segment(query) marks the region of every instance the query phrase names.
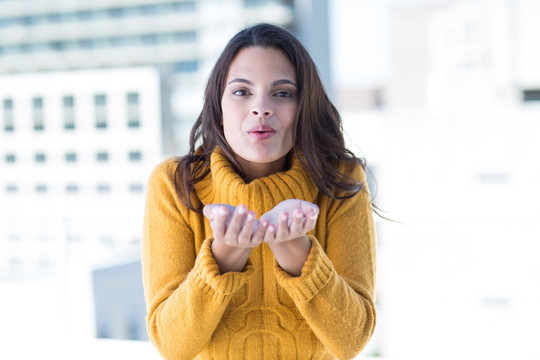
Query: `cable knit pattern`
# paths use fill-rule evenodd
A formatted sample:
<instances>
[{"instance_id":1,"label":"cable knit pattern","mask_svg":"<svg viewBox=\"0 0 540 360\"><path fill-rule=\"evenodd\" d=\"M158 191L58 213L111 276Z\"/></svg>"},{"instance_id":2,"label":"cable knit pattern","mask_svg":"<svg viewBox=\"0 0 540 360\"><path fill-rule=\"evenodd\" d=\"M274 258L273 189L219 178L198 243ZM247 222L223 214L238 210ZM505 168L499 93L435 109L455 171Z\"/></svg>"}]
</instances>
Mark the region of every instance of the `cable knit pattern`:
<instances>
[{"instance_id":1,"label":"cable knit pattern","mask_svg":"<svg viewBox=\"0 0 540 360\"><path fill-rule=\"evenodd\" d=\"M346 359L355 357L370 340L375 324L374 287L375 265L375 243L373 222L367 190L347 200L333 200L320 193L297 158L293 156L290 169L245 183L220 151L212 153L210 174L196 185L196 193L203 204L217 203L244 204L260 216L284 200L294 198L316 203L320 210L317 226L308 234L313 245L300 277L292 277L280 268L269 247L264 243L253 250L243 271L221 274L211 252L212 232L208 221L201 214L191 211L181 204L175 192L174 177L177 159L170 159L157 166L149 180L144 225L142 257L144 287L148 311L148 331L151 340L165 359ZM359 165L349 175L365 183L362 169Z\"/></svg>"}]
</instances>

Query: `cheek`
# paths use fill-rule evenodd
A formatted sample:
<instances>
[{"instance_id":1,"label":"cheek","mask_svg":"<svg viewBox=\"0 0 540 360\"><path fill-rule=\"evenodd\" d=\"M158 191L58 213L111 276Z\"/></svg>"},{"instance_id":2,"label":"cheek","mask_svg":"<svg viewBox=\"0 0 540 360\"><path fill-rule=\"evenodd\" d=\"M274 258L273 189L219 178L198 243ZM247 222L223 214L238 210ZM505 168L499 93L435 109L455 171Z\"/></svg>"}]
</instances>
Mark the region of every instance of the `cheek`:
<instances>
[{"instance_id":1,"label":"cheek","mask_svg":"<svg viewBox=\"0 0 540 360\"><path fill-rule=\"evenodd\" d=\"M287 130L292 142L292 136L294 129L294 121L296 113L296 107L289 109L287 118L287 122L286 124Z\"/></svg>"},{"instance_id":2,"label":"cheek","mask_svg":"<svg viewBox=\"0 0 540 360\"><path fill-rule=\"evenodd\" d=\"M222 112L221 123L224 128L225 133L226 132L228 127L230 127L231 123L231 119L235 118L234 117L233 113L234 115L233 109L231 106L231 104L226 101L222 101L221 108Z\"/></svg>"},{"instance_id":3,"label":"cheek","mask_svg":"<svg viewBox=\"0 0 540 360\"><path fill-rule=\"evenodd\" d=\"M223 100L221 104L222 116L222 121L225 121L225 119L237 119L240 114L241 110L238 104L235 104L235 103L231 101Z\"/></svg>"}]
</instances>

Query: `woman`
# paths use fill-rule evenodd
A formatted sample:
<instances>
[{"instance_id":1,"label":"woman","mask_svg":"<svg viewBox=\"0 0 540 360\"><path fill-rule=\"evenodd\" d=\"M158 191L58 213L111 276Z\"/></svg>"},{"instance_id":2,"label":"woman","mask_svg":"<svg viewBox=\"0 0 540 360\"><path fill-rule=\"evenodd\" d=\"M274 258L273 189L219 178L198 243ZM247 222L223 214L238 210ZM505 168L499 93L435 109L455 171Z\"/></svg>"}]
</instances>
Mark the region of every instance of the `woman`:
<instances>
[{"instance_id":1,"label":"woman","mask_svg":"<svg viewBox=\"0 0 540 360\"><path fill-rule=\"evenodd\" d=\"M339 114L326 95L315 67L308 53L290 33L274 25L261 24L241 31L231 39L215 65L207 84L203 109L192 130L189 154L179 159L168 159L155 169L149 180L143 235L143 278L148 311L148 330L151 341L166 359L342 359L355 357L369 341L375 326L374 284L375 262L375 243L371 204L362 164L344 145Z\"/></svg>"}]
</instances>

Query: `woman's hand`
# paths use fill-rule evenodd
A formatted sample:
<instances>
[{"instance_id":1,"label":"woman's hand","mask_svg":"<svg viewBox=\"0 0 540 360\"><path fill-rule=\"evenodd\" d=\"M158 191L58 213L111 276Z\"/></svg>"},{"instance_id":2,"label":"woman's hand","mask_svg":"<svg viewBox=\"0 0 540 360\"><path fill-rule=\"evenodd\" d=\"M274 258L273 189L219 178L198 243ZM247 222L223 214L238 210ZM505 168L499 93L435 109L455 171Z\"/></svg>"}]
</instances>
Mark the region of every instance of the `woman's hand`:
<instances>
[{"instance_id":1,"label":"woman's hand","mask_svg":"<svg viewBox=\"0 0 540 360\"><path fill-rule=\"evenodd\" d=\"M252 248L257 246L262 242L264 234L265 226L259 227L259 222L256 218L256 214L252 211L249 211L245 205L240 205L236 207L226 204L210 204L203 207L203 213L209 220L213 233L214 241L223 242L230 246L235 247Z\"/></svg>"},{"instance_id":2,"label":"woman's hand","mask_svg":"<svg viewBox=\"0 0 540 360\"><path fill-rule=\"evenodd\" d=\"M214 240L211 247L212 252L222 274L231 271L242 271L248 259L252 249L262 243L266 229L266 222L260 226L253 211L249 211L245 205L240 205L236 207L226 204L210 204L203 207L203 213L210 222L213 234Z\"/></svg>"},{"instance_id":3,"label":"woman's hand","mask_svg":"<svg viewBox=\"0 0 540 360\"><path fill-rule=\"evenodd\" d=\"M310 202L294 199L290 199L282 202L261 217L261 222L268 222L264 240L268 244L281 268L293 276L300 276L304 265L309 255L311 247L311 242L307 236L307 232L314 228L318 217L319 211L318 207Z\"/></svg>"},{"instance_id":4,"label":"woman's hand","mask_svg":"<svg viewBox=\"0 0 540 360\"><path fill-rule=\"evenodd\" d=\"M264 238L264 242L273 243L288 241L304 236L315 227L319 211L318 207L310 202L296 199L290 199L281 202L270 211L261 216L260 222L267 221L269 225Z\"/></svg>"}]
</instances>

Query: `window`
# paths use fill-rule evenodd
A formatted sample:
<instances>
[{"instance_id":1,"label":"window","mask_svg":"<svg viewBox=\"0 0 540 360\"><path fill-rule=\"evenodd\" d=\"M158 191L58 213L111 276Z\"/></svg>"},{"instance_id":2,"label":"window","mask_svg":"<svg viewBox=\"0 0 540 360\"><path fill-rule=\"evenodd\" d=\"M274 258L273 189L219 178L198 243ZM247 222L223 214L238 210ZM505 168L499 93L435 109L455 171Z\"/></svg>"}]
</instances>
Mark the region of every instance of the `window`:
<instances>
[{"instance_id":1,"label":"window","mask_svg":"<svg viewBox=\"0 0 540 360\"><path fill-rule=\"evenodd\" d=\"M122 8L110 8L112 9L108 9L108 15L112 18L120 18L124 16L124 9Z\"/></svg>"},{"instance_id":2,"label":"window","mask_svg":"<svg viewBox=\"0 0 540 360\"><path fill-rule=\"evenodd\" d=\"M33 51L33 47L29 44L25 43L27 44L20 44L19 47L19 52L25 54L31 53Z\"/></svg>"},{"instance_id":3,"label":"window","mask_svg":"<svg viewBox=\"0 0 540 360\"><path fill-rule=\"evenodd\" d=\"M4 127L4 131L7 132L13 132L14 130L13 108L13 100L8 98L3 100L3 109Z\"/></svg>"},{"instance_id":4,"label":"window","mask_svg":"<svg viewBox=\"0 0 540 360\"><path fill-rule=\"evenodd\" d=\"M22 265L23 263L21 259L19 258L13 257L11 258L10 259L9 264L12 269L17 271Z\"/></svg>"},{"instance_id":5,"label":"window","mask_svg":"<svg viewBox=\"0 0 540 360\"><path fill-rule=\"evenodd\" d=\"M46 162L46 155L43 153L36 153L35 156L35 162L38 163L42 163Z\"/></svg>"},{"instance_id":6,"label":"window","mask_svg":"<svg viewBox=\"0 0 540 360\"><path fill-rule=\"evenodd\" d=\"M97 185L97 192L100 193L104 194L105 193L109 193L111 190L111 188L109 184L103 183L101 183Z\"/></svg>"},{"instance_id":7,"label":"window","mask_svg":"<svg viewBox=\"0 0 540 360\"><path fill-rule=\"evenodd\" d=\"M136 128L140 127L140 120L139 97L139 93L127 93L127 108L128 128Z\"/></svg>"},{"instance_id":8,"label":"window","mask_svg":"<svg viewBox=\"0 0 540 360\"><path fill-rule=\"evenodd\" d=\"M133 162L140 161L142 160L142 153L139 151L131 151L129 154L129 160Z\"/></svg>"},{"instance_id":9,"label":"window","mask_svg":"<svg viewBox=\"0 0 540 360\"><path fill-rule=\"evenodd\" d=\"M140 13L144 16L156 15L157 9L156 5L143 5L139 7Z\"/></svg>"},{"instance_id":10,"label":"window","mask_svg":"<svg viewBox=\"0 0 540 360\"><path fill-rule=\"evenodd\" d=\"M195 2L193 1L184 1L180 2L176 2L172 4L172 10L176 12L187 12L194 11L195 9Z\"/></svg>"},{"instance_id":11,"label":"window","mask_svg":"<svg viewBox=\"0 0 540 360\"><path fill-rule=\"evenodd\" d=\"M196 41L197 37L197 33L194 31L186 31L184 32L176 32L172 34L174 38L175 42L181 43L192 42Z\"/></svg>"},{"instance_id":12,"label":"window","mask_svg":"<svg viewBox=\"0 0 540 360\"><path fill-rule=\"evenodd\" d=\"M68 163L73 163L77 161L77 154L73 152L69 152L65 154L65 161Z\"/></svg>"},{"instance_id":13,"label":"window","mask_svg":"<svg viewBox=\"0 0 540 360\"><path fill-rule=\"evenodd\" d=\"M78 192L79 190L79 188L77 184L67 184L65 189L67 193L73 194Z\"/></svg>"},{"instance_id":14,"label":"window","mask_svg":"<svg viewBox=\"0 0 540 360\"><path fill-rule=\"evenodd\" d=\"M133 183L129 185L129 189L130 193L135 193L133 194L142 193L144 189L144 188L142 184L138 183Z\"/></svg>"},{"instance_id":15,"label":"window","mask_svg":"<svg viewBox=\"0 0 540 360\"><path fill-rule=\"evenodd\" d=\"M244 0L243 3L244 3L244 7L248 8L259 7L263 5L268 1L265 0Z\"/></svg>"},{"instance_id":16,"label":"window","mask_svg":"<svg viewBox=\"0 0 540 360\"><path fill-rule=\"evenodd\" d=\"M11 233L10 235L9 233L8 240L10 242L15 242L15 243L20 241L21 239L20 235L18 234Z\"/></svg>"},{"instance_id":17,"label":"window","mask_svg":"<svg viewBox=\"0 0 540 360\"><path fill-rule=\"evenodd\" d=\"M141 36L141 40L142 44L147 45L153 45L157 44L158 40L158 38L156 34L146 34Z\"/></svg>"},{"instance_id":18,"label":"window","mask_svg":"<svg viewBox=\"0 0 540 360\"><path fill-rule=\"evenodd\" d=\"M71 243L72 242L79 242L81 241L81 237L79 235L73 234L68 234L67 237L67 241Z\"/></svg>"},{"instance_id":19,"label":"window","mask_svg":"<svg viewBox=\"0 0 540 360\"><path fill-rule=\"evenodd\" d=\"M62 14L57 13L53 13L48 15L48 21L52 23L60 23L64 21L64 18Z\"/></svg>"},{"instance_id":20,"label":"window","mask_svg":"<svg viewBox=\"0 0 540 360\"><path fill-rule=\"evenodd\" d=\"M15 163L16 161L16 155L12 153L9 153L5 155L5 162L8 163Z\"/></svg>"},{"instance_id":21,"label":"window","mask_svg":"<svg viewBox=\"0 0 540 360\"><path fill-rule=\"evenodd\" d=\"M106 95L102 94L98 94L94 96L95 115L96 127L98 129L103 129L107 128L107 100Z\"/></svg>"},{"instance_id":22,"label":"window","mask_svg":"<svg viewBox=\"0 0 540 360\"><path fill-rule=\"evenodd\" d=\"M480 183L489 185L492 184L504 184L508 182L508 174L504 173L494 172L492 173L479 173L478 176L478 180Z\"/></svg>"},{"instance_id":23,"label":"window","mask_svg":"<svg viewBox=\"0 0 540 360\"><path fill-rule=\"evenodd\" d=\"M49 48L53 51L63 51L64 49L65 42L58 41L54 41L49 43Z\"/></svg>"},{"instance_id":24,"label":"window","mask_svg":"<svg viewBox=\"0 0 540 360\"><path fill-rule=\"evenodd\" d=\"M78 46L83 49L92 49L94 45L92 40L90 39L83 39L78 41Z\"/></svg>"},{"instance_id":25,"label":"window","mask_svg":"<svg viewBox=\"0 0 540 360\"><path fill-rule=\"evenodd\" d=\"M81 11L76 14L79 20L83 21L87 21L92 20L93 16L93 12L92 11L84 10L86 11Z\"/></svg>"},{"instance_id":26,"label":"window","mask_svg":"<svg viewBox=\"0 0 540 360\"><path fill-rule=\"evenodd\" d=\"M523 102L540 102L540 89L530 89L528 90L523 90Z\"/></svg>"},{"instance_id":27,"label":"window","mask_svg":"<svg viewBox=\"0 0 540 360\"><path fill-rule=\"evenodd\" d=\"M185 61L174 64L174 71L177 73L181 73L196 72L198 69L198 62L196 61Z\"/></svg>"},{"instance_id":28,"label":"window","mask_svg":"<svg viewBox=\"0 0 540 360\"><path fill-rule=\"evenodd\" d=\"M99 38L93 40L94 46L96 48L105 48L110 46L110 40L106 38Z\"/></svg>"},{"instance_id":29,"label":"window","mask_svg":"<svg viewBox=\"0 0 540 360\"><path fill-rule=\"evenodd\" d=\"M64 125L64 129L67 130L71 130L75 129L74 99L74 97L72 96L64 96L63 99L63 107Z\"/></svg>"},{"instance_id":30,"label":"window","mask_svg":"<svg viewBox=\"0 0 540 360\"><path fill-rule=\"evenodd\" d=\"M98 152L96 155L96 160L99 162L108 162L109 160L109 153L107 152Z\"/></svg>"},{"instance_id":31,"label":"window","mask_svg":"<svg viewBox=\"0 0 540 360\"><path fill-rule=\"evenodd\" d=\"M43 99L41 97L37 97L33 99L33 114L34 130L37 131L43 131L44 129L43 103Z\"/></svg>"},{"instance_id":32,"label":"window","mask_svg":"<svg viewBox=\"0 0 540 360\"><path fill-rule=\"evenodd\" d=\"M48 190L48 188L46 184L37 184L35 189L38 194L43 194L47 192Z\"/></svg>"},{"instance_id":33,"label":"window","mask_svg":"<svg viewBox=\"0 0 540 360\"><path fill-rule=\"evenodd\" d=\"M126 38L124 37L112 37L108 39L110 46L115 47L120 47L125 46L126 42Z\"/></svg>"},{"instance_id":34,"label":"window","mask_svg":"<svg viewBox=\"0 0 540 360\"><path fill-rule=\"evenodd\" d=\"M45 269L53 267L53 262L50 258L46 257L41 257L39 260L39 267L43 269Z\"/></svg>"}]
</instances>

